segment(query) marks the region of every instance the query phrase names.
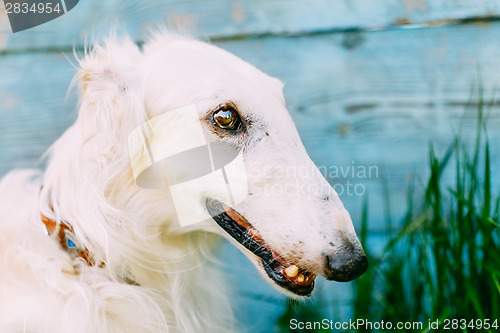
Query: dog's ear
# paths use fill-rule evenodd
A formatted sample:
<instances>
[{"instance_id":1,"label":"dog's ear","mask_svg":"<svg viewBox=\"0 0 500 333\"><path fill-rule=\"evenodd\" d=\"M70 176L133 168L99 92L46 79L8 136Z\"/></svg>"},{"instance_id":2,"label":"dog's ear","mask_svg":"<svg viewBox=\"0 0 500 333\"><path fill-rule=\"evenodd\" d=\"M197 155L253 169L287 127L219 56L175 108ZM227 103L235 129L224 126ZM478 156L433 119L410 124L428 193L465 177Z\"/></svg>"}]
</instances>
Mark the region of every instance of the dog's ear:
<instances>
[{"instance_id":1,"label":"dog's ear","mask_svg":"<svg viewBox=\"0 0 500 333\"><path fill-rule=\"evenodd\" d=\"M81 103L79 117L87 130L107 130L110 126L119 122L121 117L125 115L130 107L130 99L137 100L136 96L131 96L131 90L136 91L140 89L131 89L131 85L137 85L138 77L137 67L142 58L142 54L138 46L129 38L122 38L112 37L100 44L95 44L91 50L86 51L84 57L77 60L81 68L72 83L79 87Z\"/></svg>"}]
</instances>

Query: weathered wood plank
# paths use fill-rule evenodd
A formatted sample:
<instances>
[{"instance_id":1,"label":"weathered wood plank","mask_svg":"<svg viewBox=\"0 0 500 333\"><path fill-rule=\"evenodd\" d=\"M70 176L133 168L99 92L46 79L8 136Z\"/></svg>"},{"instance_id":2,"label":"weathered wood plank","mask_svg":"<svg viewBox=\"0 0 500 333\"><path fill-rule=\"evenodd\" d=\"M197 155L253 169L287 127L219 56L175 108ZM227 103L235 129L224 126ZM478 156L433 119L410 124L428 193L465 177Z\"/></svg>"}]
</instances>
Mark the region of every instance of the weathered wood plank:
<instances>
[{"instance_id":1,"label":"weathered wood plank","mask_svg":"<svg viewBox=\"0 0 500 333\"><path fill-rule=\"evenodd\" d=\"M140 2L133 0L86 0L80 2L72 11L53 21L32 29L14 34L8 33L7 27L0 25L0 50L11 51L30 49L68 49L74 45L81 46L87 36L98 36L109 31L110 25L116 24L124 26L136 40L140 40L147 28L160 23L165 23L170 26L183 28L202 36L209 36L217 38L234 38L240 36L271 34L288 34L295 35L335 30L354 29L368 30L385 28L397 25L426 24L438 24L453 20L475 17L494 17L500 15L500 4L494 0L459 1L455 0L338 0L334 1L324 0L303 1L299 0L229 0L197 1L153 0L146 2ZM0 19L5 10L4 6L0 4Z\"/></svg>"}]
</instances>

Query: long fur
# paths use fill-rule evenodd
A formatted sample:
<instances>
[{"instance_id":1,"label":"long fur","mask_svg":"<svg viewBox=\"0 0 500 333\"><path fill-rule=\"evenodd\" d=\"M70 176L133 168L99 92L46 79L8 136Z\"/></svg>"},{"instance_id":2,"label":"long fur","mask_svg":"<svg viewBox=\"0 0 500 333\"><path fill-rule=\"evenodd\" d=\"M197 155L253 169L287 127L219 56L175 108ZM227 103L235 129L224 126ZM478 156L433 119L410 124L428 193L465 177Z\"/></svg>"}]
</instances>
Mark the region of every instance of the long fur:
<instances>
[{"instance_id":1,"label":"long fur","mask_svg":"<svg viewBox=\"0 0 500 333\"><path fill-rule=\"evenodd\" d=\"M125 134L147 117L142 106L119 88L129 78L115 76L125 74L140 54L138 47L129 40L110 39L102 46L97 46L79 61L82 69L76 77L82 90L80 111L78 121L50 148L48 166L44 174L37 171L15 171L7 175L0 184L0 196L8 201L3 200L0 229L0 261L3 272L0 276L0 332L198 332L210 330L214 332L233 332L233 318L222 276L210 263L215 261L212 251L215 245L215 236L200 231L173 235L168 232L169 221L173 218L168 196L162 191L143 191L135 185L131 172ZM70 221L80 242L87 247L97 261L105 260L106 268L88 267L84 262L72 262L53 239L45 235L40 219L40 212L56 220ZM140 281L140 287L128 284L127 280Z\"/></svg>"},{"instance_id":2,"label":"long fur","mask_svg":"<svg viewBox=\"0 0 500 333\"><path fill-rule=\"evenodd\" d=\"M225 284L223 273L217 265L217 233L227 237L248 256L265 277L260 260L226 234L212 220L212 225L185 229L172 228L176 218L171 196L167 190L145 190L136 185L131 169L127 142L128 134L143 122L164 112L190 104L196 104L203 121L219 103L230 100L239 105L241 116L249 121L248 132L239 136L216 133L207 120L204 125L212 139L239 145L244 153L246 168L250 171L261 171L266 167L304 167L312 173L306 177L281 176L276 172L250 172L248 176L249 196L238 209L259 231L268 244L284 258L315 274L325 274L326 255L342 254L343 249L359 247L349 215L333 190L315 167L305 152L285 105L281 82L266 75L240 59L214 46L165 32L154 33L141 49L129 39L112 37L102 44L97 44L78 59L80 68L74 80L80 95L78 120L48 149L46 170L23 170L10 172L0 183L0 332L157 332L183 333L236 331L230 304L231 292ZM87 248L97 263L106 262L104 267L87 265L81 258L72 259L53 238L46 236L40 213L55 221L66 221L73 227L77 242ZM277 194L265 192L267 185L287 187L287 192ZM304 193L301 187L314 184L318 190Z\"/></svg>"}]
</instances>

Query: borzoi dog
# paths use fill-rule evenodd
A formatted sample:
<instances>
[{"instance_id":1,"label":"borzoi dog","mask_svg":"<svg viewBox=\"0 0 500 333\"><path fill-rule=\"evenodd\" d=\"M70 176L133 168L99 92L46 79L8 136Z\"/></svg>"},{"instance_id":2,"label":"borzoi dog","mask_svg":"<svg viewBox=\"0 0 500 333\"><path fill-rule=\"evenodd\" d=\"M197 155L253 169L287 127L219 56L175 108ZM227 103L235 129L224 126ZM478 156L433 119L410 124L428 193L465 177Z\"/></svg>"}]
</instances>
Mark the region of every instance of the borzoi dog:
<instances>
[{"instance_id":1,"label":"borzoi dog","mask_svg":"<svg viewBox=\"0 0 500 333\"><path fill-rule=\"evenodd\" d=\"M221 234L248 256L267 281L286 294L298 297L311 295L317 274L338 281L349 281L361 275L367 269L367 261L348 214L337 195L308 157L286 107L281 82L231 54L212 45L169 33L155 33L140 48L128 38L111 38L88 51L79 59L80 69L74 80L80 95L78 119L48 151L46 171L22 170L10 172L0 183L0 332L235 332L235 328L223 272L214 265L214 247ZM191 195L193 212L202 208L212 218L180 228L172 192L168 187L148 188L138 185L130 144L131 134L150 120L174 110L196 110L200 126L207 141L237 148L245 167L246 198L237 203L224 199L217 189L205 189ZM174 131L189 126L182 116L170 118L168 126ZM162 182L160 173L153 180ZM300 173L289 170L309 170Z\"/></svg>"}]
</instances>

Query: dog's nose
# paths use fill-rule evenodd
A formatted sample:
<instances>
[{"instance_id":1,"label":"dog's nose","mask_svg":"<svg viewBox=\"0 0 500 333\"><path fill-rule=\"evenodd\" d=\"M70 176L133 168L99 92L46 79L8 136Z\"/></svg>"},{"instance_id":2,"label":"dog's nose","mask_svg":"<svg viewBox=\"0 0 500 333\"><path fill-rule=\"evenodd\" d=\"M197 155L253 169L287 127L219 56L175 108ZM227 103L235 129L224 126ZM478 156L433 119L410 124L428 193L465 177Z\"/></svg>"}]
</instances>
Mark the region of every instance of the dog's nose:
<instances>
[{"instance_id":1,"label":"dog's nose","mask_svg":"<svg viewBox=\"0 0 500 333\"><path fill-rule=\"evenodd\" d=\"M368 260L362 249L355 249L348 252L342 252L330 255L326 255L326 266L325 271L327 279L342 282L350 281L359 277L368 269Z\"/></svg>"}]
</instances>

